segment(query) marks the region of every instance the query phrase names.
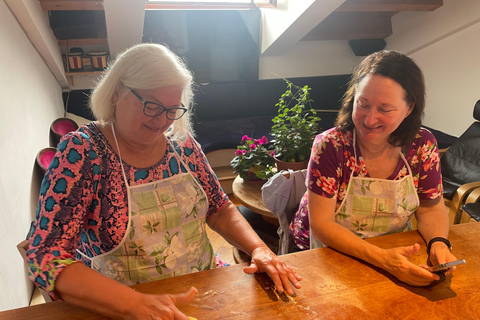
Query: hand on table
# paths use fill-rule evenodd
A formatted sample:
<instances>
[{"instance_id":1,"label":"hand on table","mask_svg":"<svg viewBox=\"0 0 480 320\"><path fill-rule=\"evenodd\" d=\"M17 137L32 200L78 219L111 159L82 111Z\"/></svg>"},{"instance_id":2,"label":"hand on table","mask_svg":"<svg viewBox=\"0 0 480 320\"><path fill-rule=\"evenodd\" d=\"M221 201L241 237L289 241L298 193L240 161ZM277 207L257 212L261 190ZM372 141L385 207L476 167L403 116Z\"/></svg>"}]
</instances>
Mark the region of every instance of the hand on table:
<instances>
[{"instance_id":1,"label":"hand on table","mask_svg":"<svg viewBox=\"0 0 480 320\"><path fill-rule=\"evenodd\" d=\"M296 274L296 272L282 260L277 256L267 247L259 247L252 252L251 259L251 264L243 269L245 273L250 274L258 272L265 272L268 274L275 284L277 291L281 293L285 290L289 295L293 295L294 293L291 285L296 286L294 287L300 290L301 286L299 282L302 278Z\"/></svg>"},{"instance_id":2,"label":"hand on table","mask_svg":"<svg viewBox=\"0 0 480 320\"><path fill-rule=\"evenodd\" d=\"M197 293L197 288L191 287L188 291L180 294L147 294L139 293L138 297L132 305L131 311L124 319L144 319L177 320L188 320L189 318L178 309L177 305L186 303L192 300Z\"/></svg>"},{"instance_id":3,"label":"hand on table","mask_svg":"<svg viewBox=\"0 0 480 320\"><path fill-rule=\"evenodd\" d=\"M383 258L382 268L389 272L400 280L408 284L415 286L427 286L440 279L438 275L427 270L423 267L412 263L408 261L408 257L418 252L420 248L419 244L415 243L414 245L394 248L384 250L385 254Z\"/></svg>"}]
</instances>

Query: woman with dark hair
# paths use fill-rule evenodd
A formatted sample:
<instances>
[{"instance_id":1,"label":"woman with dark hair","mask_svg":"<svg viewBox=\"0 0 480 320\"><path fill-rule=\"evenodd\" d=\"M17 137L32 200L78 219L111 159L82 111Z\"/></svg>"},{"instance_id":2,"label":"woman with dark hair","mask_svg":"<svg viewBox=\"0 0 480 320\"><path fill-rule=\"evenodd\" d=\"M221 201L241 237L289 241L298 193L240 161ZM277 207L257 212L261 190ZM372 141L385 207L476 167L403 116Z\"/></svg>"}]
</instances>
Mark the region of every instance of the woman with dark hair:
<instances>
[{"instance_id":1,"label":"woman with dark hair","mask_svg":"<svg viewBox=\"0 0 480 320\"><path fill-rule=\"evenodd\" d=\"M448 240L449 222L442 195L442 184L438 150L435 138L428 130L421 128L425 102L425 86L422 72L412 59L396 51L379 51L366 57L356 69L349 83L335 127L318 135L313 144L307 176L307 190L293 219L290 228L296 246L302 250L326 245L349 255L354 256L389 272L400 280L412 285L425 286L439 279L438 275L427 271L425 265L419 266L409 262L408 257L419 251L419 244L391 249L382 249L362 240L364 239L411 229L410 218L414 213L418 223L418 230L428 245L429 263L436 264L456 260L450 251L450 244Z\"/></svg>"}]
</instances>

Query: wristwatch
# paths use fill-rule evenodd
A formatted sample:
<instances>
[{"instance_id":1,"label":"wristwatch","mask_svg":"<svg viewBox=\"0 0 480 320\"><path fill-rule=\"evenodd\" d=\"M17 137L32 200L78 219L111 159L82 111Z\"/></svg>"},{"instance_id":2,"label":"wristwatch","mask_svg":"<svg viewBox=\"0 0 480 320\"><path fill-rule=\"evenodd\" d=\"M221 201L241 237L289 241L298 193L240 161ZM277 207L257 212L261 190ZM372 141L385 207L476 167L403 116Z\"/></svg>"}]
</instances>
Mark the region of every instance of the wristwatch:
<instances>
[{"instance_id":1,"label":"wristwatch","mask_svg":"<svg viewBox=\"0 0 480 320\"><path fill-rule=\"evenodd\" d=\"M431 247L434 242L442 242L446 244L450 251L452 251L452 247L450 242L448 239L441 237L433 237L429 242L427 246L427 253L429 256Z\"/></svg>"}]
</instances>

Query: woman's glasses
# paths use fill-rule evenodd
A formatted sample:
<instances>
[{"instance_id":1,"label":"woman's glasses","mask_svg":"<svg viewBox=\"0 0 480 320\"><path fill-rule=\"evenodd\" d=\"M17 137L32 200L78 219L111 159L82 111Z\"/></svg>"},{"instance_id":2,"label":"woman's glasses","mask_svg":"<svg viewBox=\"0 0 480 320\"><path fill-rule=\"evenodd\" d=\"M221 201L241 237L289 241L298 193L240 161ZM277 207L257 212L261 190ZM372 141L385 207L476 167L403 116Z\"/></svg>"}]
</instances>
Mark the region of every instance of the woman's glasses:
<instances>
[{"instance_id":1,"label":"woman's glasses","mask_svg":"<svg viewBox=\"0 0 480 320\"><path fill-rule=\"evenodd\" d=\"M143 106L143 113L147 116L151 117L155 117L159 116L164 112L166 112L166 117L170 120L176 120L180 118L185 114L188 109L181 103L181 107L167 108L160 104L143 99L139 94L132 89L129 90L142 102Z\"/></svg>"}]
</instances>

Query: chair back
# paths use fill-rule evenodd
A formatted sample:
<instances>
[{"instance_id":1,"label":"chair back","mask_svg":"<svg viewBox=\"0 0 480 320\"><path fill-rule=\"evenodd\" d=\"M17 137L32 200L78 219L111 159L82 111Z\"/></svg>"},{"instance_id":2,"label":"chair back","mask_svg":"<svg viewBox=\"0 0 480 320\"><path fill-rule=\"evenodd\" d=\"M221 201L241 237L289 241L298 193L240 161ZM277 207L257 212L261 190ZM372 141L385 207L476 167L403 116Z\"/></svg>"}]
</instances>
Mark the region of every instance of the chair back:
<instances>
[{"instance_id":1,"label":"chair back","mask_svg":"<svg viewBox=\"0 0 480 320\"><path fill-rule=\"evenodd\" d=\"M278 255L289 253L290 245L292 240L290 235L289 226L292 218L295 213L302 198L307 189L305 184L307 169L302 169L304 170L292 171L293 170L279 172L270 179L262 187L262 198L267 208L278 218L280 226L278 233L280 237Z\"/></svg>"},{"instance_id":2,"label":"chair back","mask_svg":"<svg viewBox=\"0 0 480 320\"><path fill-rule=\"evenodd\" d=\"M78 124L73 120L69 118L59 118L55 120L51 123L50 129L51 133L54 140L54 145L57 145L61 138L65 135L70 132L75 131L79 128Z\"/></svg>"},{"instance_id":3,"label":"chair back","mask_svg":"<svg viewBox=\"0 0 480 320\"><path fill-rule=\"evenodd\" d=\"M45 173L49 166L56 152L56 148L52 147L42 148L37 154L36 159L37 166L38 165L42 171L43 175Z\"/></svg>"},{"instance_id":4,"label":"chair back","mask_svg":"<svg viewBox=\"0 0 480 320\"><path fill-rule=\"evenodd\" d=\"M458 187L464 184L477 181L480 181L480 121L476 121L454 142L441 158L441 164L444 189L444 197L451 200ZM473 115L476 120L480 120L480 100L475 104Z\"/></svg>"}]
</instances>

